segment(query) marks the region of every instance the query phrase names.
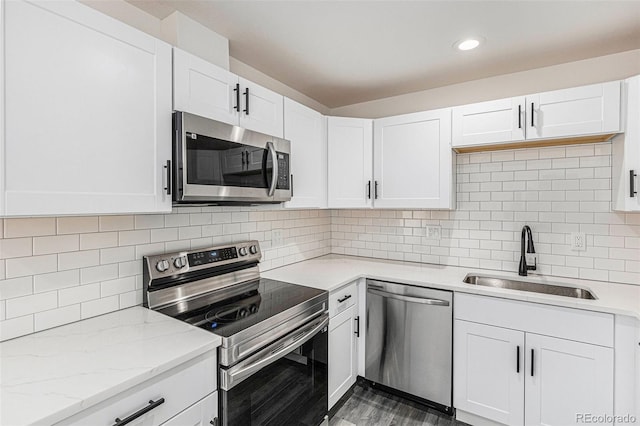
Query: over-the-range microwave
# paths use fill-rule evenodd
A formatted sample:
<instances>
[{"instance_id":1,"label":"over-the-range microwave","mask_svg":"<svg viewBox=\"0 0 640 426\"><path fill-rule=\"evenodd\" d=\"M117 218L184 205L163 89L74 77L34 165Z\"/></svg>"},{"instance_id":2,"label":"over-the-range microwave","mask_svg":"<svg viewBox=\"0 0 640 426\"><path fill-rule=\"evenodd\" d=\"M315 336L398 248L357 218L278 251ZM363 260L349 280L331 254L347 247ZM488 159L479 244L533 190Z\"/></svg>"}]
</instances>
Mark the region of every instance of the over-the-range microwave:
<instances>
[{"instance_id":1,"label":"over-the-range microwave","mask_svg":"<svg viewBox=\"0 0 640 426\"><path fill-rule=\"evenodd\" d=\"M183 112L173 112L173 155L172 174L173 204L188 204L203 203L220 205L233 204L278 203L291 200L290 161L290 141Z\"/></svg>"}]
</instances>

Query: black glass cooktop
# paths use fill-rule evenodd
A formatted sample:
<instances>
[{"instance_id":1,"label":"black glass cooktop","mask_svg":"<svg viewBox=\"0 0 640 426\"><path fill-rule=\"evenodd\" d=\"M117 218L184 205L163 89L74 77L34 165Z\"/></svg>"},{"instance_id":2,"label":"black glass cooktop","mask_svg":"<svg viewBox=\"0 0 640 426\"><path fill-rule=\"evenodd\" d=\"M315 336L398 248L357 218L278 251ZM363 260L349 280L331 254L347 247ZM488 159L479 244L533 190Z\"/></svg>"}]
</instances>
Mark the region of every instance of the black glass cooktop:
<instances>
[{"instance_id":1,"label":"black glass cooktop","mask_svg":"<svg viewBox=\"0 0 640 426\"><path fill-rule=\"evenodd\" d=\"M240 295L181 314L177 318L214 333L223 337L229 337L254 325L306 302L319 296L326 295L325 291L303 286L267 279L258 279L247 286L247 291Z\"/></svg>"}]
</instances>

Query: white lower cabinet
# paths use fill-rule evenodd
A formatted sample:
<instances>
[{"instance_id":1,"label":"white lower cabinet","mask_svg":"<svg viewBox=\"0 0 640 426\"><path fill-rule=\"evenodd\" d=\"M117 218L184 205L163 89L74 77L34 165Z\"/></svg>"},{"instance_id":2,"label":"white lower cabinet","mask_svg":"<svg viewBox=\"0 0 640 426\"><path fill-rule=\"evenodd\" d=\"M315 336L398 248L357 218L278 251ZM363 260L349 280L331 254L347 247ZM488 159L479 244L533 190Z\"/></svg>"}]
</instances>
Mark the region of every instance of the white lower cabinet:
<instances>
[{"instance_id":1,"label":"white lower cabinet","mask_svg":"<svg viewBox=\"0 0 640 426\"><path fill-rule=\"evenodd\" d=\"M202 426L219 425L216 421L218 414L218 393L214 392L208 396L180 413L163 424L163 426Z\"/></svg>"},{"instance_id":2,"label":"white lower cabinet","mask_svg":"<svg viewBox=\"0 0 640 426\"><path fill-rule=\"evenodd\" d=\"M55 425L82 425L109 426L128 418L133 417L129 424L137 426L157 426L163 424L178 426L207 425L217 417L217 379L217 367L215 351L200 356L121 393L60 422Z\"/></svg>"},{"instance_id":3,"label":"white lower cabinet","mask_svg":"<svg viewBox=\"0 0 640 426\"><path fill-rule=\"evenodd\" d=\"M608 344L595 344L596 341L613 342L613 316L605 314L476 296L457 294L454 327L454 402L458 419L472 424L543 425L562 426L584 424L588 415L614 415L614 349ZM592 336L584 339L591 342L578 341L587 322L591 326Z\"/></svg>"},{"instance_id":4,"label":"white lower cabinet","mask_svg":"<svg viewBox=\"0 0 640 426\"><path fill-rule=\"evenodd\" d=\"M329 332L329 364L328 368L329 410L343 396L356 381L358 373L358 339L360 332L358 308L358 284L354 283L330 293L329 309L330 313Z\"/></svg>"},{"instance_id":5,"label":"white lower cabinet","mask_svg":"<svg viewBox=\"0 0 640 426\"><path fill-rule=\"evenodd\" d=\"M507 425L522 425L524 418L524 332L465 321L454 321L454 407Z\"/></svg>"}]
</instances>

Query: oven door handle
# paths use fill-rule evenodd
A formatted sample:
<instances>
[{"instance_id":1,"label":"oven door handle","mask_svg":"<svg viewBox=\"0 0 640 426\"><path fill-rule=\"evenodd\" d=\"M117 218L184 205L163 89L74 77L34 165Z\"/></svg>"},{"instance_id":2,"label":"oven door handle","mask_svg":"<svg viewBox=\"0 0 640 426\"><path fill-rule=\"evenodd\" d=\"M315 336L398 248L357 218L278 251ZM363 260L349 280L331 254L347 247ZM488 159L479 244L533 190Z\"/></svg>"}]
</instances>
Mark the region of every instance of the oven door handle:
<instances>
[{"instance_id":1,"label":"oven door handle","mask_svg":"<svg viewBox=\"0 0 640 426\"><path fill-rule=\"evenodd\" d=\"M324 328L328 326L329 320L328 315L325 314L301 329L295 330L288 336L274 343L243 362L241 362L228 370L222 369L220 373L220 388L226 391L231 389L260 369L284 357L294 349L300 346L310 340L319 332Z\"/></svg>"},{"instance_id":2,"label":"oven door handle","mask_svg":"<svg viewBox=\"0 0 640 426\"><path fill-rule=\"evenodd\" d=\"M269 141L265 144L272 158L272 176L268 193L270 197L274 195L277 186L278 178L278 164L277 153L274 146L273 142ZM266 164L265 167L266 169Z\"/></svg>"}]
</instances>

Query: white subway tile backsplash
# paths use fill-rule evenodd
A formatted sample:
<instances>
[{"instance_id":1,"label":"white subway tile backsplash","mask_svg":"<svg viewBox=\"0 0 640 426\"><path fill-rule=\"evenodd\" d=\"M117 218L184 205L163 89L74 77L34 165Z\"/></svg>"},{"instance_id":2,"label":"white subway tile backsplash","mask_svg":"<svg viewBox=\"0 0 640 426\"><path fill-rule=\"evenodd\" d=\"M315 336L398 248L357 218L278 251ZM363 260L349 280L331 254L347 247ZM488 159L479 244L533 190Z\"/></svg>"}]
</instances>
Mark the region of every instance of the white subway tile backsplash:
<instances>
[{"instance_id":1,"label":"white subway tile backsplash","mask_svg":"<svg viewBox=\"0 0 640 426\"><path fill-rule=\"evenodd\" d=\"M100 263L100 250L87 250L85 251L72 252L66 253L62 253L58 255L58 270L65 270L82 268L96 266Z\"/></svg>"},{"instance_id":2,"label":"white subway tile backsplash","mask_svg":"<svg viewBox=\"0 0 640 426\"><path fill-rule=\"evenodd\" d=\"M12 238L10 239L0 239L0 259L1 259L30 256L33 254L33 242L32 238Z\"/></svg>"},{"instance_id":3,"label":"white subway tile backsplash","mask_svg":"<svg viewBox=\"0 0 640 426\"><path fill-rule=\"evenodd\" d=\"M130 215L124 215L122 216L99 216L99 228L101 232L110 231L134 230L134 216Z\"/></svg>"},{"instance_id":4,"label":"white subway tile backsplash","mask_svg":"<svg viewBox=\"0 0 640 426\"><path fill-rule=\"evenodd\" d=\"M11 218L9 219L4 219L4 238L13 238L39 236L50 235L56 235L56 218Z\"/></svg>"},{"instance_id":5,"label":"white subway tile backsplash","mask_svg":"<svg viewBox=\"0 0 640 426\"><path fill-rule=\"evenodd\" d=\"M40 255L65 252L78 251L79 249L79 235L60 235L56 236L33 237L33 255Z\"/></svg>"},{"instance_id":6,"label":"white subway tile backsplash","mask_svg":"<svg viewBox=\"0 0 640 426\"><path fill-rule=\"evenodd\" d=\"M7 259L5 260L6 268L6 278L12 278L34 275L57 271L57 263L58 255L52 254L48 255L26 257Z\"/></svg>"},{"instance_id":7,"label":"white subway tile backsplash","mask_svg":"<svg viewBox=\"0 0 640 426\"><path fill-rule=\"evenodd\" d=\"M80 271L77 269L46 274L36 275L33 278L34 282L33 283L34 293L46 292L79 285L80 281Z\"/></svg>"},{"instance_id":8,"label":"white subway tile backsplash","mask_svg":"<svg viewBox=\"0 0 640 426\"><path fill-rule=\"evenodd\" d=\"M112 312L119 309L119 296L117 295L106 297L81 303L81 318L84 319L104 314L110 312Z\"/></svg>"},{"instance_id":9,"label":"white subway tile backsplash","mask_svg":"<svg viewBox=\"0 0 640 426\"><path fill-rule=\"evenodd\" d=\"M18 317L56 308L58 305L58 294L55 290L50 292L35 294L6 300L6 317L11 318Z\"/></svg>"},{"instance_id":10,"label":"white subway tile backsplash","mask_svg":"<svg viewBox=\"0 0 640 426\"><path fill-rule=\"evenodd\" d=\"M35 332L34 331L34 320L33 315L28 315L26 316L0 321L0 341L6 340L21 336Z\"/></svg>"},{"instance_id":11,"label":"white subway tile backsplash","mask_svg":"<svg viewBox=\"0 0 640 426\"><path fill-rule=\"evenodd\" d=\"M4 280L0 280L0 300L7 299L15 298L28 295L33 294L33 276L26 276L24 277Z\"/></svg>"},{"instance_id":12,"label":"white subway tile backsplash","mask_svg":"<svg viewBox=\"0 0 640 426\"><path fill-rule=\"evenodd\" d=\"M80 249L83 250L102 249L100 248L117 247L118 245L118 232L99 232L101 233L96 233L80 234Z\"/></svg>"},{"instance_id":13,"label":"white subway tile backsplash","mask_svg":"<svg viewBox=\"0 0 640 426\"><path fill-rule=\"evenodd\" d=\"M36 313L34 316L34 320L35 332L70 323L81 319L80 312L80 305L78 304Z\"/></svg>"},{"instance_id":14,"label":"white subway tile backsplash","mask_svg":"<svg viewBox=\"0 0 640 426\"><path fill-rule=\"evenodd\" d=\"M93 283L69 288L58 291L59 306L66 306L100 298L100 283Z\"/></svg>"},{"instance_id":15,"label":"white subway tile backsplash","mask_svg":"<svg viewBox=\"0 0 640 426\"><path fill-rule=\"evenodd\" d=\"M95 232L99 232L99 217L95 216L90 216L86 217L61 217L57 218L57 235L68 234L77 234Z\"/></svg>"}]
</instances>

